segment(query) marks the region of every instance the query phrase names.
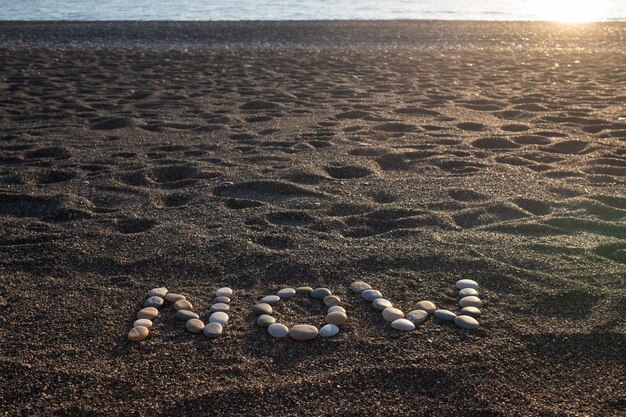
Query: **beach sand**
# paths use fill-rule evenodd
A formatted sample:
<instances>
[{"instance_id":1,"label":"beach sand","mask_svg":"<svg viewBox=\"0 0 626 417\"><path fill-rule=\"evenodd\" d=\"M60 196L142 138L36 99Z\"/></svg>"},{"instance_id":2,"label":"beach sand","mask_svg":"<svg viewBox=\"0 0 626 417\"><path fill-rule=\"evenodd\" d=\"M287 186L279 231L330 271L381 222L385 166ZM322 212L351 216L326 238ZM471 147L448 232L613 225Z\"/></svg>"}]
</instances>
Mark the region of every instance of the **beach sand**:
<instances>
[{"instance_id":1,"label":"beach sand","mask_svg":"<svg viewBox=\"0 0 626 417\"><path fill-rule=\"evenodd\" d=\"M408 22L163 23L4 23L0 32L0 415L125 416L239 415L432 416L618 416L625 408L626 301L624 294L626 271L626 24L572 26L536 23ZM337 337L305 343L274 339L255 325L251 308L262 296L300 285L327 287L343 299L350 320ZM476 279L483 302L480 329L470 332L432 318L409 333L394 331L368 303L348 291L351 281L366 280L406 314L423 298L442 308L457 310L456 279ZM187 295L205 321L214 289L232 286L231 318L222 337L213 340L187 332L169 305L163 308L148 339L137 345L126 336L150 288L160 286ZM276 305L275 318L286 324L322 324L323 310L319 302L296 298Z\"/></svg>"}]
</instances>

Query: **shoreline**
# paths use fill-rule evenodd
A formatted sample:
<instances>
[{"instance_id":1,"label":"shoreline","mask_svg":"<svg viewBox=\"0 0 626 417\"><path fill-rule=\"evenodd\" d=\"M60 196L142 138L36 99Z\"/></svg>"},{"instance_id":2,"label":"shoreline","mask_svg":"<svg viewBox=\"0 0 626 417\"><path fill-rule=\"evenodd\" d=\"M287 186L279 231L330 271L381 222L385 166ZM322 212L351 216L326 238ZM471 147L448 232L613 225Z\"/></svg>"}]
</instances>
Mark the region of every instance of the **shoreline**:
<instances>
[{"instance_id":1,"label":"shoreline","mask_svg":"<svg viewBox=\"0 0 626 417\"><path fill-rule=\"evenodd\" d=\"M0 43L3 47L22 46L69 46L134 47L158 45L185 46L200 48L227 46L231 45L249 47L316 47L327 48L346 47L392 47L415 48L438 47L474 48L479 47L496 48L500 46L491 39L496 36L504 46L509 45L539 48L558 43L565 48L618 48L626 43L625 22L598 22L573 25L549 22L517 21L374 20L336 21L233 21L209 22L191 21L187 22L165 21L102 21L92 22L70 21L0 21Z\"/></svg>"}]
</instances>

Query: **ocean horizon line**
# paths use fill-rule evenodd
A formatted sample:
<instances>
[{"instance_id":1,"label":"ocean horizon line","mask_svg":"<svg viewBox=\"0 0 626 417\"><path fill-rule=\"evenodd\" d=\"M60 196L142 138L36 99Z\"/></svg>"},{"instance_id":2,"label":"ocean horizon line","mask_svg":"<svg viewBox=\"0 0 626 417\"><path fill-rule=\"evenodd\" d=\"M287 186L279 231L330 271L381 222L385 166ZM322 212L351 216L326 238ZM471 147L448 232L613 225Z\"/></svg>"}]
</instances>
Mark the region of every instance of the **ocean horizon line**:
<instances>
[{"instance_id":1,"label":"ocean horizon line","mask_svg":"<svg viewBox=\"0 0 626 417\"><path fill-rule=\"evenodd\" d=\"M626 23L626 17L625 17L598 20L568 22L566 21L534 19L508 19L504 18L500 19L447 19L437 18L433 19L423 18L360 18L346 19L340 18L334 19L330 18L316 19L222 19L218 20L208 19L0 19L0 23L53 23L57 22L62 23L156 23L160 22L167 23L182 23L186 22L195 23L257 23L266 22L270 23L289 22L394 22L473 22L532 23L551 23L563 25L579 25L605 23Z\"/></svg>"}]
</instances>

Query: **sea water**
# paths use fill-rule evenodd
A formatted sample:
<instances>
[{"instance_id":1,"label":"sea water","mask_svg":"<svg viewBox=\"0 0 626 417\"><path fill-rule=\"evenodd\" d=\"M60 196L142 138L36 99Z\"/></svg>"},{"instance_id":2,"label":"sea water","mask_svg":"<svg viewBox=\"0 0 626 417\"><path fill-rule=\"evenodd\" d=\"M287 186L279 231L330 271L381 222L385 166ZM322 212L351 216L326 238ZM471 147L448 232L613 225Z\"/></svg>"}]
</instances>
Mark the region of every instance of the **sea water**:
<instances>
[{"instance_id":1,"label":"sea water","mask_svg":"<svg viewBox=\"0 0 626 417\"><path fill-rule=\"evenodd\" d=\"M0 0L0 20L171 20L194 21L245 20L324 20L347 19L434 19L457 20L551 20L574 21L626 21L626 0Z\"/></svg>"}]
</instances>

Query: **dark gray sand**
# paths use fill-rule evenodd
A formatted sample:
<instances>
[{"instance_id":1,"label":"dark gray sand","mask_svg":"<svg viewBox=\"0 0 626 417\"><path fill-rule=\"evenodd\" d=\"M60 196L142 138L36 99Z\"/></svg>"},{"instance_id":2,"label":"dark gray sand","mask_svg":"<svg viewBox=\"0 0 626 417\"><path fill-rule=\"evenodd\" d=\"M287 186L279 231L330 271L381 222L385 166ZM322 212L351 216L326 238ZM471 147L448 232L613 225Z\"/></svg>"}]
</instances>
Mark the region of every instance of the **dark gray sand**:
<instances>
[{"instance_id":1,"label":"dark gray sand","mask_svg":"<svg viewBox=\"0 0 626 417\"><path fill-rule=\"evenodd\" d=\"M626 24L601 24L573 27L533 23L353 22L261 23L0 23L0 415L127 416L237 415L432 416L616 416L625 409L626 271ZM337 338L304 343L274 339L253 324L252 306L264 295L298 285L327 286L343 299L350 319ZM478 280L484 302L480 329L471 332L431 318L410 334L394 331L370 305L347 290L353 280L366 280L406 313L424 298L456 311L455 281L461 277ZM212 340L186 332L169 305L163 308L147 341L135 345L125 337L149 289L162 285L187 296L205 321L213 292L220 286L232 286L231 318L222 337ZM277 320L286 324L322 324L322 305L317 300L293 299L275 306Z\"/></svg>"}]
</instances>

